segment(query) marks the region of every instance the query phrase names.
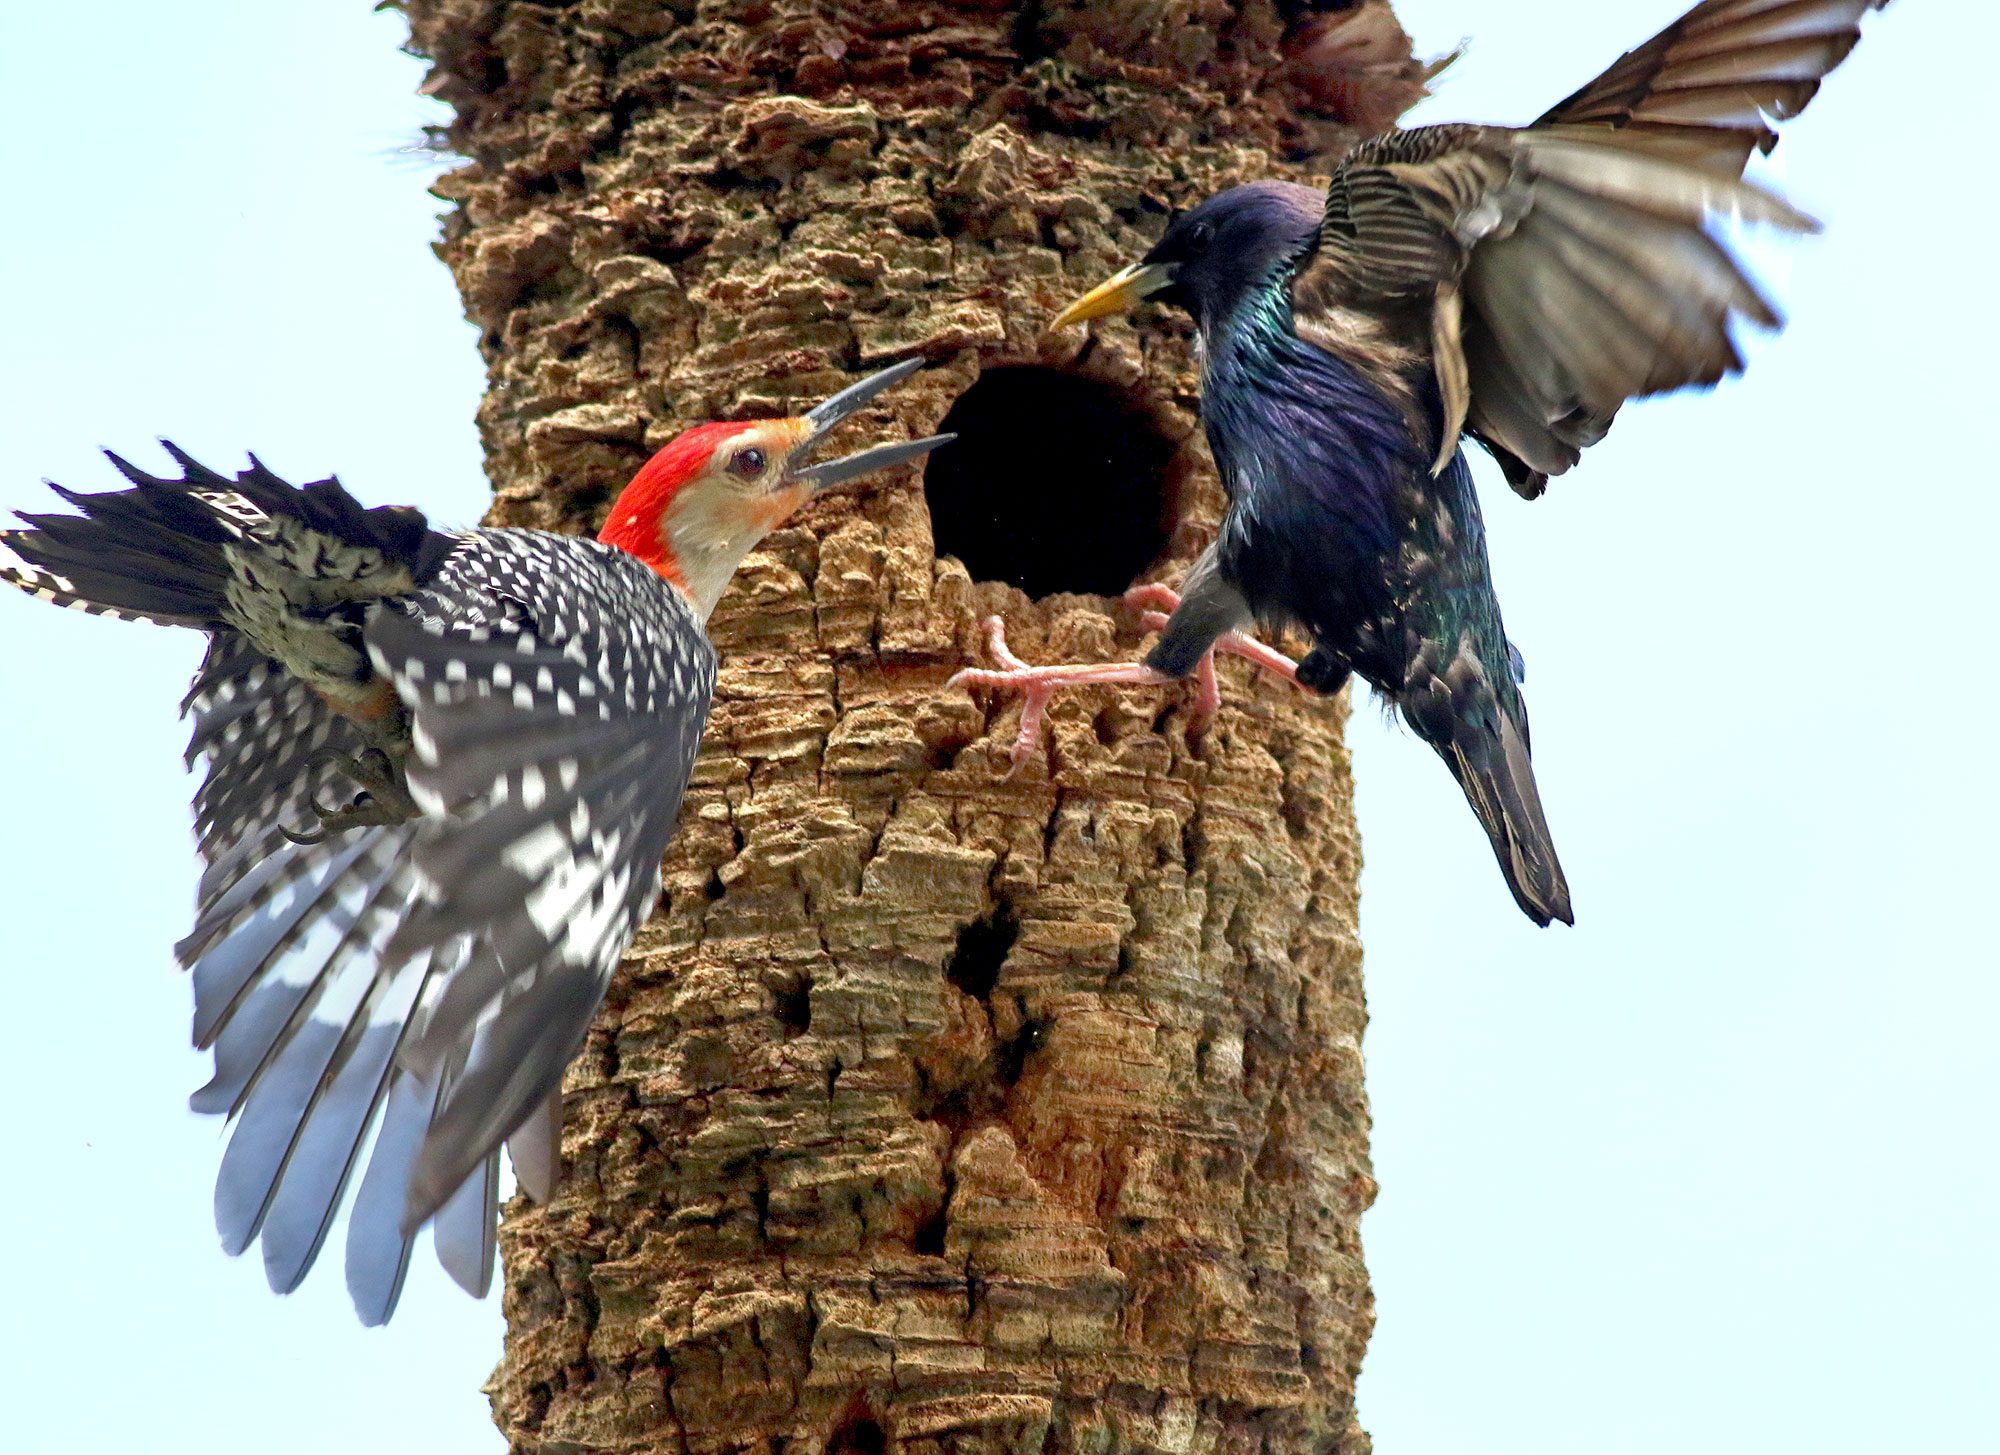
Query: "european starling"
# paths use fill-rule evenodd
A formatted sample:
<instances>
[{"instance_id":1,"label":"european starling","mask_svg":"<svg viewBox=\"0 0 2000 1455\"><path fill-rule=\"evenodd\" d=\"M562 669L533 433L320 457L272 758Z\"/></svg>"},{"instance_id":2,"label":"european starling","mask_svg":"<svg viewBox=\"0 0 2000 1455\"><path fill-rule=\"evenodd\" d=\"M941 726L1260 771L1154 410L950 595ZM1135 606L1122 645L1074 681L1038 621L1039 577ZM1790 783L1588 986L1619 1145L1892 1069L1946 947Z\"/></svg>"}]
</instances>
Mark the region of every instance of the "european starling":
<instances>
[{"instance_id":1,"label":"european starling","mask_svg":"<svg viewBox=\"0 0 2000 1455\"><path fill-rule=\"evenodd\" d=\"M1775 328L1780 318L1706 226L1719 213L1804 233L1816 223L1741 177L1749 156L1776 144L1769 122L1796 115L1857 41L1860 16L1887 0L1706 0L1526 129L1453 124L1384 133L1356 146L1322 191L1272 180L1229 189L1177 217L1151 252L1063 310L1054 327L1128 310L1148 295L1191 312L1202 344L1202 423L1230 502L1217 539L1184 580L1179 601L1144 663L1033 668L961 673L964 683L1028 693L1016 756L1032 748L1047 695L1076 682L1167 682L1200 670L1212 705L1211 649L1249 650L1235 631L1256 621L1302 628L1314 645L1295 670L1300 685L1332 693L1358 672L1450 766L1485 829L1517 903L1539 925L1573 916L1534 780L1519 658L1503 632L1463 437L1483 444L1519 493L1532 498L1604 434L1625 400L1716 381L1743 366L1729 330L1736 313Z\"/></svg>"}]
</instances>

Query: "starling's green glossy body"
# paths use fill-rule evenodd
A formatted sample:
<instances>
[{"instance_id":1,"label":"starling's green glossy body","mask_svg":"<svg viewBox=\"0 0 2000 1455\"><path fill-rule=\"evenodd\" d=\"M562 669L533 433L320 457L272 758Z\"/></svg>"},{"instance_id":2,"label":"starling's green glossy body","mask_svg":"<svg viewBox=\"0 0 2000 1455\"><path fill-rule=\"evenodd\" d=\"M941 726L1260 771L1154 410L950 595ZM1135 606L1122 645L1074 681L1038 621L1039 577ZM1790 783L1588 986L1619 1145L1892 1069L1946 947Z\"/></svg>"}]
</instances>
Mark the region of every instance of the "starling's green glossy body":
<instances>
[{"instance_id":1,"label":"starling's green glossy body","mask_svg":"<svg viewBox=\"0 0 2000 1455\"><path fill-rule=\"evenodd\" d=\"M1527 718L1490 576L1478 502L1462 451L1435 477L1428 468L1440 426L1440 403L1415 358L1390 349L1376 362L1339 354L1299 336L1292 314L1288 260L1310 241L1319 223L1319 193L1289 184L1261 183L1217 195L1183 217L1148 260L1177 269L1169 295L1191 307L1203 338L1202 422L1231 503L1215 547L1146 663L1173 676L1190 672L1215 640L1207 603L1226 615L1301 626L1316 644L1300 668L1300 681L1330 693L1356 672L1393 703L1453 770L1488 831L1519 904L1537 923L1571 919L1568 892L1541 809L1529 761Z\"/></svg>"},{"instance_id":2,"label":"starling's green glossy body","mask_svg":"<svg viewBox=\"0 0 2000 1455\"><path fill-rule=\"evenodd\" d=\"M1716 381L1742 366L1729 329L1738 314L1773 327L1779 318L1705 226L1715 212L1805 232L1812 220L1740 179L1747 157L1776 143L1767 121L1795 115L1856 43L1861 15L1887 0L1705 0L1527 129L1451 125L1385 133L1362 143L1341 162L1324 193L1287 183L1260 182L1214 195L1177 219L1147 256L1063 310L1057 326L1125 310L1149 294L1192 313L1203 346L1202 420L1230 502L1215 545L1194 567L1146 668L1177 677L1193 672L1218 639L1254 619L1302 626L1315 646L1297 669L1300 684L1330 691L1357 673L1387 697L1452 770L1485 828L1517 902L1539 924L1571 919L1568 891L1537 799L1517 657L1504 635L1462 439L1478 439L1520 493L1532 497L1603 435L1627 399Z\"/></svg>"}]
</instances>

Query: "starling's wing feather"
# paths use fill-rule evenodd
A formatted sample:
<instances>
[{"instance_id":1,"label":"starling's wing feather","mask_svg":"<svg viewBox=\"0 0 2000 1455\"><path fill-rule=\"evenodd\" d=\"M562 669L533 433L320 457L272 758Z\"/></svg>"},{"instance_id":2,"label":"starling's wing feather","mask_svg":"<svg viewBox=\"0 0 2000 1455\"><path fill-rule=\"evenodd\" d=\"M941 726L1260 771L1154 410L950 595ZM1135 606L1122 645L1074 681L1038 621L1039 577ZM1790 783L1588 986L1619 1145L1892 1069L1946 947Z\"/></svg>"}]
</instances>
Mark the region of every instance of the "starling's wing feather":
<instances>
[{"instance_id":1,"label":"starling's wing feather","mask_svg":"<svg viewBox=\"0 0 2000 1455\"><path fill-rule=\"evenodd\" d=\"M516 1133L539 1139L530 1175L544 1194L551 1180L549 1103L626 946L658 897L661 864L702 731L714 678L714 657L700 623L683 599L634 557L593 543L514 532L487 532L457 556L406 613L384 613L369 625L368 650L412 711L414 744L409 786L428 816L411 858L425 893L386 949L387 964L475 934L484 951L452 974L399 1059L420 1080L462 1063L412 1159L401 1226L406 1231L461 1199L478 1169ZM470 1280L480 1269L462 1249L453 1255L454 1275ZM468 612L460 599L493 602L492 610Z\"/></svg>"},{"instance_id":2,"label":"starling's wing feather","mask_svg":"<svg viewBox=\"0 0 2000 1455\"><path fill-rule=\"evenodd\" d=\"M1752 151L1770 151L1778 139L1769 122L1797 116L1817 92L1821 80L1846 57L1858 40L1860 17L1888 0L1705 0L1540 118L1537 125L1582 125L1620 129L1628 142L1732 178L1740 175Z\"/></svg>"},{"instance_id":3,"label":"starling's wing feather","mask_svg":"<svg viewBox=\"0 0 2000 1455\"><path fill-rule=\"evenodd\" d=\"M1602 434L1626 399L1714 381L1741 366L1728 329L1732 312L1775 324L1775 314L1703 228L1711 212L1728 211L1786 228L1808 229L1810 220L1748 184L1615 144L1616 133L1569 127L1524 131L1455 127L1398 133L1366 145L1349 158L1333 181L1317 246L1294 278L1294 309L1308 328L1320 310L1431 304L1430 344L1446 412L1434 462L1441 469L1456 450L1459 423L1535 473L1560 473Z\"/></svg>"},{"instance_id":4,"label":"starling's wing feather","mask_svg":"<svg viewBox=\"0 0 2000 1455\"><path fill-rule=\"evenodd\" d=\"M1745 157L1771 137L1766 120L1793 115L1855 42L1859 17L1875 0L1708 0L1529 129L1432 126L1367 141L1345 160L1330 183L1321 228L1294 268L1292 300L1303 331L1335 311L1430 308L1429 342L1445 409L1435 467L1451 459L1461 426L1489 445L1521 493L1532 495L1603 435L1625 400L1718 380L1743 366L1729 331L1735 314L1775 327L1779 318L1706 227L1717 213L1803 232L1815 223L1739 177Z\"/></svg>"}]
</instances>

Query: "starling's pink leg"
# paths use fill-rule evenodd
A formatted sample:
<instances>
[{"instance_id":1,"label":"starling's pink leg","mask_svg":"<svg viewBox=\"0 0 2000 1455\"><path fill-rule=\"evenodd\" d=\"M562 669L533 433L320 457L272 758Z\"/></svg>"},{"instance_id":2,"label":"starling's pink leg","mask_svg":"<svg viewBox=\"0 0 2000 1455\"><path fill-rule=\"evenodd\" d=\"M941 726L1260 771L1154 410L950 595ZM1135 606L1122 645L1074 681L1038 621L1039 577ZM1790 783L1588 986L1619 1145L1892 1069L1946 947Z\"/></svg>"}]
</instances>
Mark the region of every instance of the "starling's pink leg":
<instances>
[{"instance_id":1,"label":"starling's pink leg","mask_svg":"<svg viewBox=\"0 0 2000 1455\"><path fill-rule=\"evenodd\" d=\"M1032 666L1019 659L1006 644L1003 621L995 615L984 622L989 648L1001 669L965 669L954 675L946 685L1020 692L1023 697L1022 720L1010 755L1017 767L1039 748L1047 705L1059 689L1082 685L1167 685L1177 680L1137 662ZM1219 707L1220 694L1213 663L1215 649L1233 653L1289 681L1295 681L1295 663L1283 654L1238 633L1231 632L1218 639L1213 649L1202 657L1195 674L1197 691L1192 711L1199 720L1211 717ZM1135 587L1125 595L1126 604L1143 609L1142 623L1146 630L1160 630L1179 601L1179 595L1161 584Z\"/></svg>"},{"instance_id":2,"label":"starling's pink leg","mask_svg":"<svg viewBox=\"0 0 2000 1455\"><path fill-rule=\"evenodd\" d=\"M1219 709L1220 696L1213 665L1214 652L1220 651L1238 656L1258 667L1296 686L1297 663L1293 659L1242 633L1231 631L1218 638L1197 669L1199 689L1196 706L1204 717ZM1143 630L1158 631L1165 627L1169 614L1180 605L1180 594L1163 584L1151 583L1130 588L1123 597L1125 604L1142 610L1141 623Z\"/></svg>"},{"instance_id":3,"label":"starling's pink leg","mask_svg":"<svg viewBox=\"0 0 2000 1455\"><path fill-rule=\"evenodd\" d=\"M984 623L989 649L1002 668L998 670L972 668L961 670L948 681L947 686L1017 691L1023 696L1022 721L1010 756L1017 767L1039 748L1046 707L1056 692L1067 686L1120 684L1141 685L1168 685L1176 680L1136 662L1068 664L1032 666L1019 659L1007 646L1002 618L992 615Z\"/></svg>"}]
</instances>

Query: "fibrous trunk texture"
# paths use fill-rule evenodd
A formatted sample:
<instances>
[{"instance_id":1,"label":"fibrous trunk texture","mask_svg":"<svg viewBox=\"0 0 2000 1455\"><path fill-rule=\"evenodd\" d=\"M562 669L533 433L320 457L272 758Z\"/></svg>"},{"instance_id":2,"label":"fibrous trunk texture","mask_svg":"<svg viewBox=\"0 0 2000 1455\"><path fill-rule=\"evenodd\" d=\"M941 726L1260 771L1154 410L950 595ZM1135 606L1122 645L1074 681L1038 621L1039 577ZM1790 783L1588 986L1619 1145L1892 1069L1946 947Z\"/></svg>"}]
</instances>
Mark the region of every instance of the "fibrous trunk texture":
<instances>
[{"instance_id":1,"label":"fibrous trunk texture","mask_svg":"<svg viewBox=\"0 0 2000 1455\"><path fill-rule=\"evenodd\" d=\"M753 557L712 622L723 660L719 694L654 921L643 931L567 1084L564 1185L550 1207L515 1200L504 1222L506 1354L491 1386L497 1422L519 1452L1364 1451L1352 1387L1373 1315L1356 1226L1373 1193L1358 1041L1364 1023L1344 708L1224 670L1226 707L1203 731L1179 691L1090 692L1057 707L1050 755L1008 776L1016 709L944 687L954 669L985 660L976 622L997 610L1031 661L1130 654L1136 623L1106 597L1133 574L1170 580L1210 537L1222 502L1194 425L1196 375L1183 326L1048 337L1042 325L1065 299L1145 249L1171 210L1232 182L1284 174L1349 133L1308 109L1367 80L1300 74L1349 7L1194 0L1089 4L643 0L406 0L414 38L456 114L443 251L481 334L492 386L480 413L500 523L588 531L645 454L694 419L789 412L869 368L917 354L937 365L889 396L874 423L929 432L976 380L1028 382L960 405L967 438L930 468L939 524L979 492L987 515L940 548L918 473L817 505ZM1024 560L1040 600L962 565L995 538ZM1096 520L1087 497L1108 486L1129 493Z\"/></svg>"}]
</instances>

